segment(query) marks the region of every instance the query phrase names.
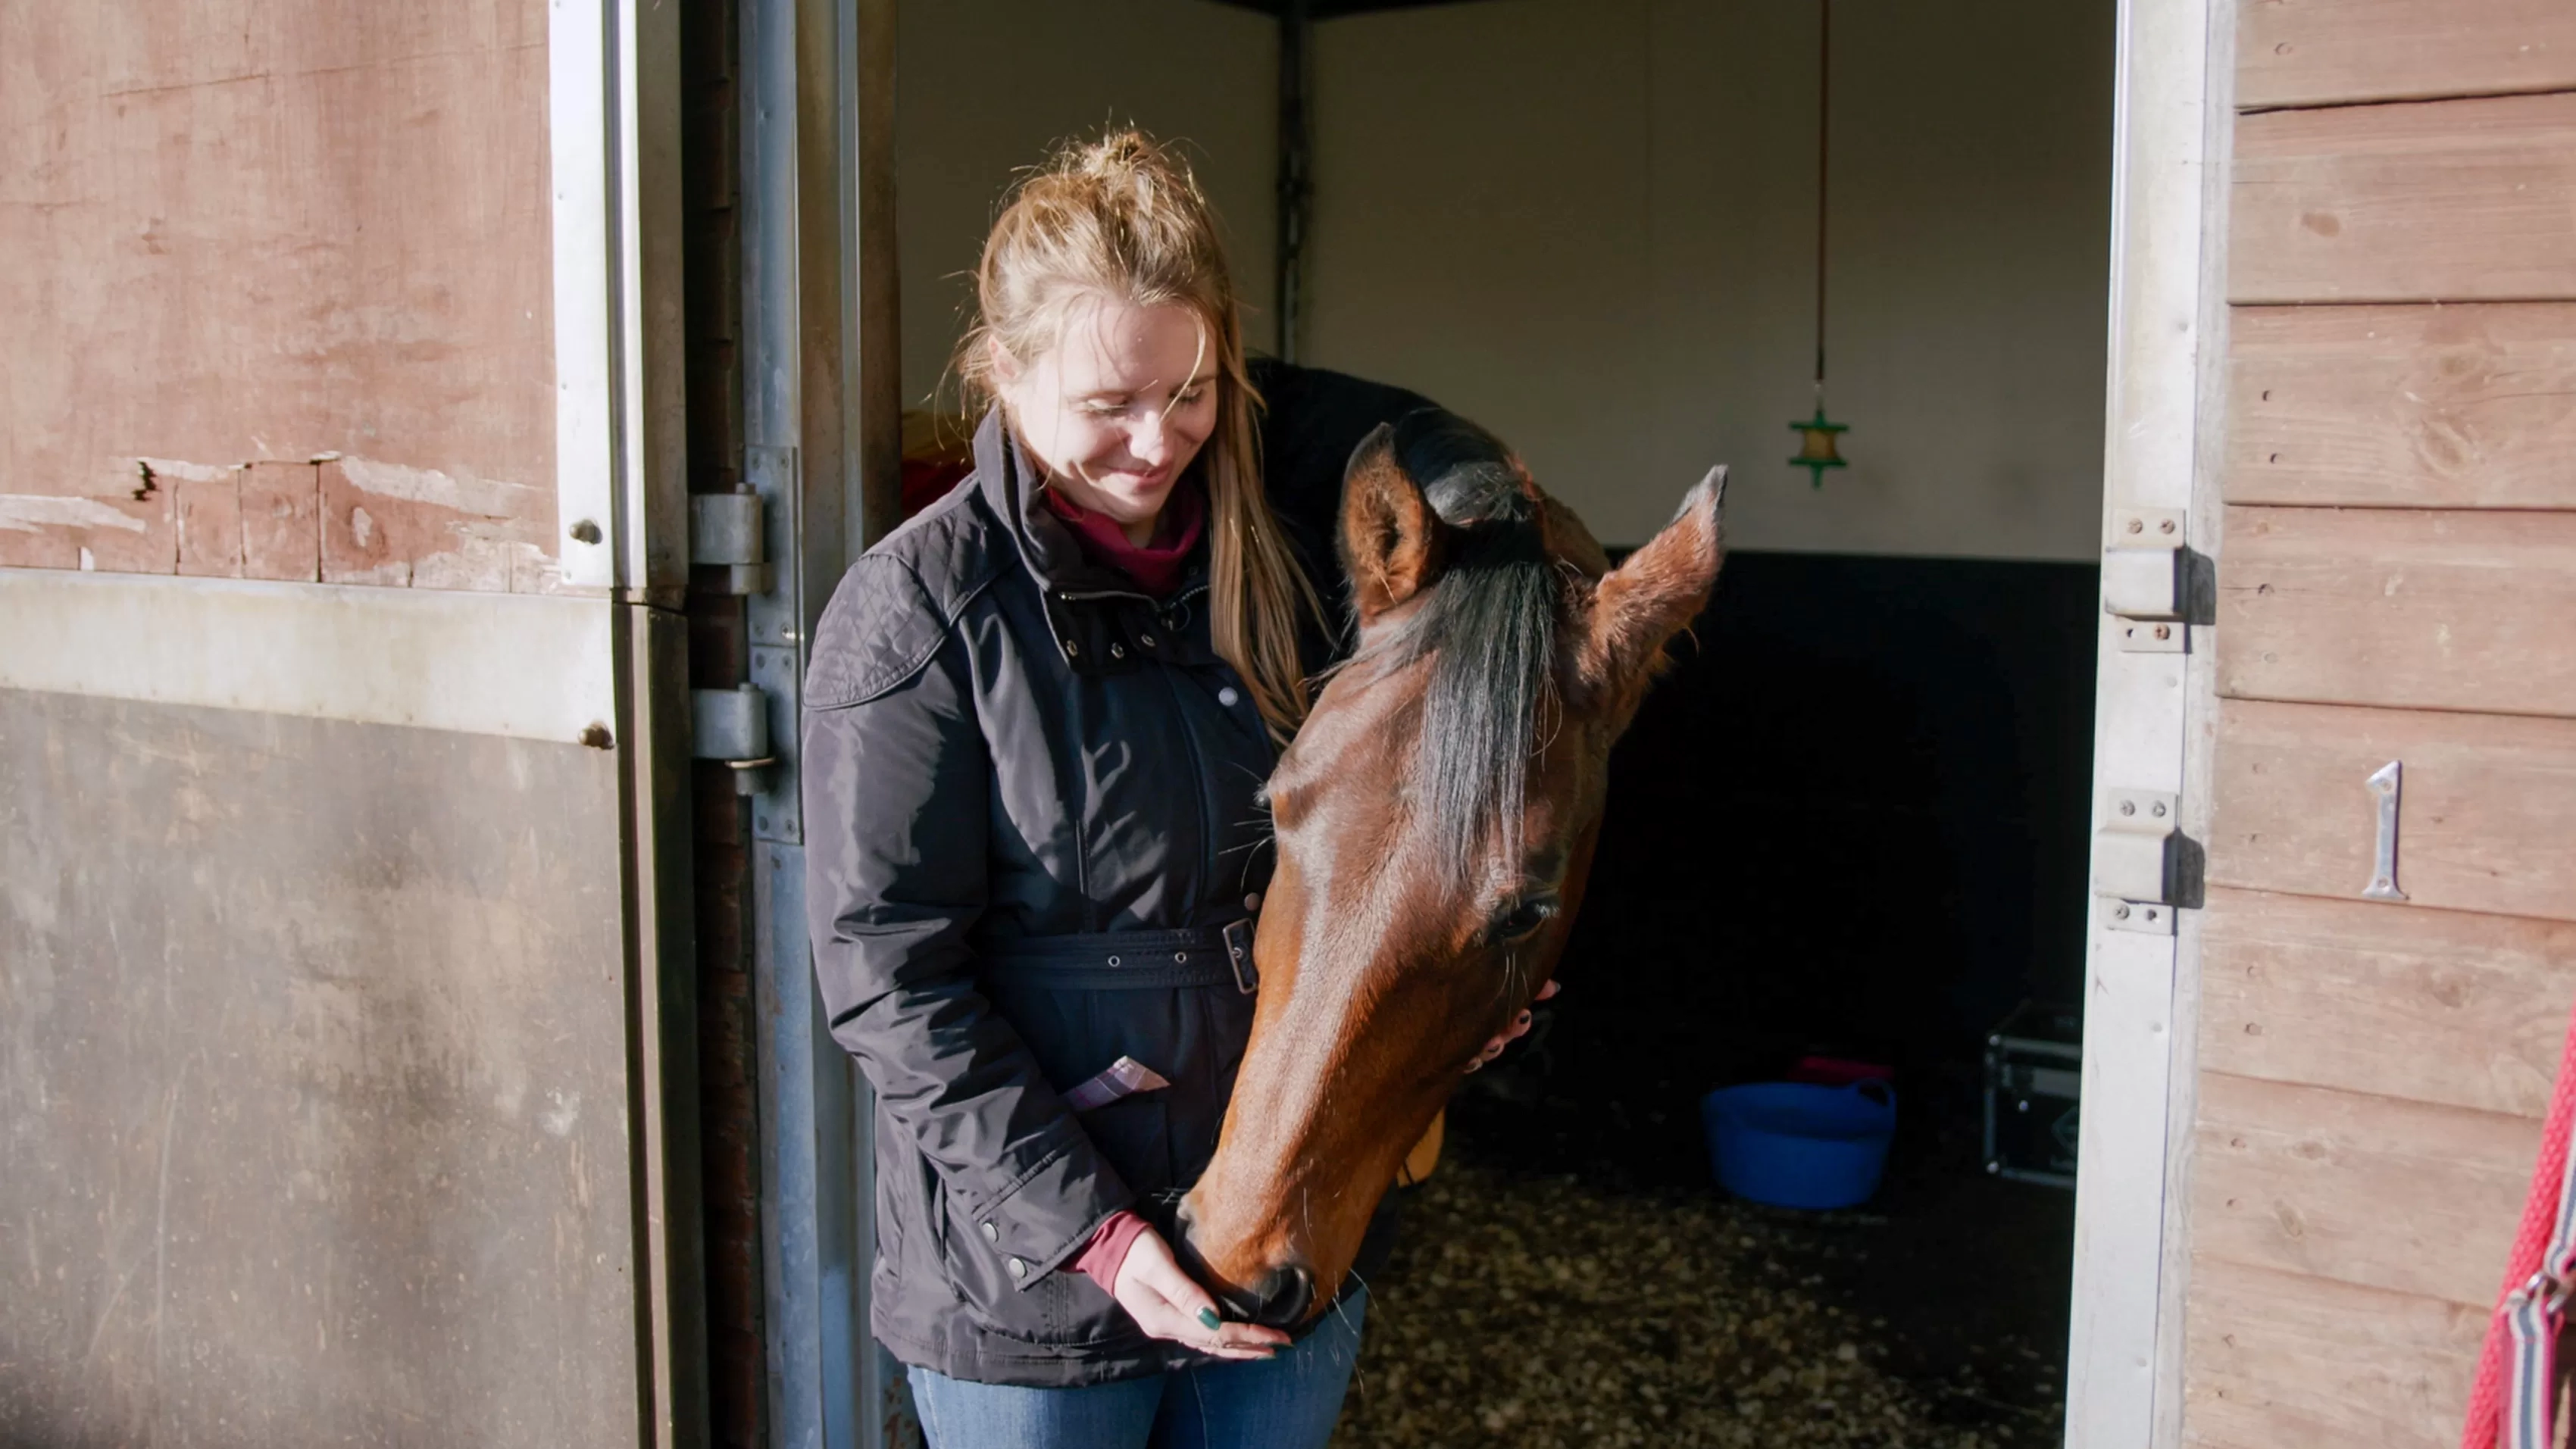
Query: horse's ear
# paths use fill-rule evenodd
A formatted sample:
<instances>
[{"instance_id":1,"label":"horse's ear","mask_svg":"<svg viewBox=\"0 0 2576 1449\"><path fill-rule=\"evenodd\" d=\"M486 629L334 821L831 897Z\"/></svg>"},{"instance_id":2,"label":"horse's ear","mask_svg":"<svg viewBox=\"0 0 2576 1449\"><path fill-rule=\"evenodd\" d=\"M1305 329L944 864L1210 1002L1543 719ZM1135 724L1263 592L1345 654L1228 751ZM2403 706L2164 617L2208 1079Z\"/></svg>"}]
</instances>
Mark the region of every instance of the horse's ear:
<instances>
[{"instance_id":1,"label":"horse's ear","mask_svg":"<svg viewBox=\"0 0 2576 1449\"><path fill-rule=\"evenodd\" d=\"M1448 528L1431 507L1422 490L1395 455L1393 427L1382 423L1358 444L1346 469L1341 518L1341 550L1345 567L1352 580L1359 621L1364 626L1434 583L1442 566Z\"/></svg>"},{"instance_id":2,"label":"horse's ear","mask_svg":"<svg viewBox=\"0 0 2576 1449\"><path fill-rule=\"evenodd\" d=\"M1723 465L1713 469L1687 494L1672 522L1616 569L1599 579L1579 662L1585 687L1617 693L1642 680L1658 659L1663 645L1705 607L1723 559L1723 498L1728 472Z\"/></svg>"}]
</instances>

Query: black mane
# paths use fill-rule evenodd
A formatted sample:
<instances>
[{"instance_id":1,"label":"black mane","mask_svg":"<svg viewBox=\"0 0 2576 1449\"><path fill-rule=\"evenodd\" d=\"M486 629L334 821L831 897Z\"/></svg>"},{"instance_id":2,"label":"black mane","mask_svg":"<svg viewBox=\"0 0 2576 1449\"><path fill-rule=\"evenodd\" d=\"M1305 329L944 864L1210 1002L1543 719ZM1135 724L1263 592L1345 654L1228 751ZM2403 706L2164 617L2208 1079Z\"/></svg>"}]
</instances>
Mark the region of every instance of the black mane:
<instances>
[{"instance_id":1,"label":"black mane","mask_svg":"<svg viewBox=\"0 0 2576 1449\"><path fill-rule=\"evenodd\" d=\"M1437 833L1454 868L1465 873L1479 857L1488 833L1499 826L1507 856L1517 864L1527 768L1541 747L1541 721L1554 703L1553 649L1564 581L1544 547L1537 500L1502 442L1475 425L1445 414L1422 412L1398 422L1393 440L1397 459L1451 529L1444 568L1417 612L1352 658L1353 667L1398 668L1430 655L1431 667L1409 795Z\"/></svg>"}]
</instances>

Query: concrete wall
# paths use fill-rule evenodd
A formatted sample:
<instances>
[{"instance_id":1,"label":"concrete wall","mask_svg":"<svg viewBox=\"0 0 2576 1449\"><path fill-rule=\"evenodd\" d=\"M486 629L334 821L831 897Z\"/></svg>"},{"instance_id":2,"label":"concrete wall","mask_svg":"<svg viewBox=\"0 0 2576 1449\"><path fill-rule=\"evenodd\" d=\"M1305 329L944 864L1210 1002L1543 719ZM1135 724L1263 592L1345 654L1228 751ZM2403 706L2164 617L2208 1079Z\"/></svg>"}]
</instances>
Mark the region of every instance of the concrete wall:
<instances>
[{"instance_id":1,"label":"concrete wall","mask_svg":"<svg viewBox=\"0 0 2576 1449\"><path fill-rule=\"evenodd\" d=\"M1201 0L940 0L900 6L898 38L898 169L904 406L918 408L940 383L973 300L971 274L1001 195L1017 170L1035 164L1061 139L1129 122L1191 147L1202 178L1225 222L1239 288L1249 303L1267 309L1274 252L1275 23L1257 13ZM1265 309L1248 318L1247 336L1267 341L1273 325Z\"/></svg>"},{"instance_id":2,"label":"concrete wall","mask_svg":"<svg viewBox=\"0 0 2576 1449\"><path fill-rule=\"evenodd\" d=\"M1815 492L1786 462L1811 403L1816 7L1658 0L1488 0L1327 22L1318 28L1316 202L1307 344L1314 361L1416 386L1499 429L1610 543L1642 541L1709 462L1736 465L1730 524L1739 547L1812 551L2079 559L2097 551L2106 314L2112 5L1996 0L1941 7L1849 0L1837 9L1831 405L1854 463ZM928 391L953 331L957 295L935 276L969 266L994 194L1047 137L1117 112L1208 143L1212 189L1235 224L1247 296L1268 303L1272 41L1266 22L1196 0L1071 7L1027 0L909 9L900 53L907 397Z\"/></svg>"}]
</instances>

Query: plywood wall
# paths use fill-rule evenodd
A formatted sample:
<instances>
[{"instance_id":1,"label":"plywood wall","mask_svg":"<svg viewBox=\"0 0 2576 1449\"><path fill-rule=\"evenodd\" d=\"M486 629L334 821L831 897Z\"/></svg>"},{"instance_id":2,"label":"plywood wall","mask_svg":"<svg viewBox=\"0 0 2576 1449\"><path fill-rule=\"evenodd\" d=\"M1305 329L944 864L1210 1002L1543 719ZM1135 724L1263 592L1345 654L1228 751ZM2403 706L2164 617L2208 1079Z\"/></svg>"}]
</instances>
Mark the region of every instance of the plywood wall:
<instances>
[{"instance_id":1,"label":"plywood wall","mask_svg":"<svg viewBox=\"0 0 2576 1449\"><path fill-rule=\"evenodd\" d=\"M555 584L554 410L545 6L538 0L333 5L314 0L208 0L184 5L6 5L0 81L0 319L10 341L0 369L0 565L530 591Z\"/></svg>"},{"instance_id":2,"label":"plywood wall","mask_svg":"<svg viewBox=\"0 0 2576 1449\"><path fill-rule=\"evenodd\" d=\"M2576 11L2535 0L2283 0L2242 8L2226 286L2232 307L2217 638L2219 693L2185 1340L2185 1439L2230 1449L2453 1445L2534 1158L2576 980L2576 448ZM2364 780L2392 759L2404 763L2398 879L2407 903L2368 902L2377 816Z\"/></svg>"}]
</instances>

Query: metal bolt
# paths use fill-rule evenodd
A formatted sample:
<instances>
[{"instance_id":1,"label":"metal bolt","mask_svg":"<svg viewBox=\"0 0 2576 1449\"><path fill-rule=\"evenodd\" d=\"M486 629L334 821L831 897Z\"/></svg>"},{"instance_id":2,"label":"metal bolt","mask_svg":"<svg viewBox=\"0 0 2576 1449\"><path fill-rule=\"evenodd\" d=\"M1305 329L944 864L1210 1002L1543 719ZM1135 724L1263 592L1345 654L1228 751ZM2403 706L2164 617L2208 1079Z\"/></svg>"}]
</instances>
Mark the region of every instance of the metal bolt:
<instances>
[{"instance_id":1,"label":"metal bolt","mask_svg":"<svg viewBox=\"0 0 2576 1449\"><path fill-rule=\"evenodd\" d=\"M573 524L569 531L570 536L578 542L588 545L595 545L602 541L603 534L597 522L587 519L582 519Z\"/></svg>"},{"instance_id":2,"label":"metal bolt","mask_svg":"<svg viewBox=\"0 0 2576 1449\"><path fill-rule=\"evenodd\" d=\"M2127 531L2133 534L2143 532L2143 520L2133 518L2127 522Z\"/></svg>"},{"instance_id":3,"label":"metal bolt","mask_svg":"<svg viewBox=\"0 0 2576 1449\"><path fill-rule=\"evenodd\" d=\"M2159 640L2168 640L2171 636L2171 626L2163 624L2159 624L2154 627L2153 633L2155 638Z\"/></svg>"},{"instance_id":4,"label":"metal bolt","mask_svg":"<svg viewBox=\"0 0 2576 1449\"><path fill-rule=\"evenodd\" d=\"M2120 920L2127 920L2131 913L2131 908L2123 902L2115 907L2113 913L2114 918Z\"/></svg>"},{"instance_id":5,"label":"metal bolt","mask_svg":"<svg viewBox=\"0 0 2576 1449\"><path fill-rule=\"evenodd\" d=\"M2160 818L2164 817L2167 812L2167 808L2163 803L2159 802L2152 807L2152 813L2155 817Z\"/></svg>"},{"instance_id":6,"label":"metal bolt","mask_svg":"<svg viewBox=\"0 0 2576 1449\"><path fill-rule=\"evenodd\" d=\"M2119 804L2119 813L2123 816L2133 816L2137 810L2134 802L2129 800L2122 800Z\"/></svg>"},{"instance_id":7,"label":"metal bolt","mask_svg":"<svg viewBox=\"0 0 2576 1449\"><path fill-rule=\"evenodd\" d=\"M2176 525L2172 519L2161 520L2159 527L2160 532L2169 535L2175 531Z\"/></svg>"}]
</instances>

